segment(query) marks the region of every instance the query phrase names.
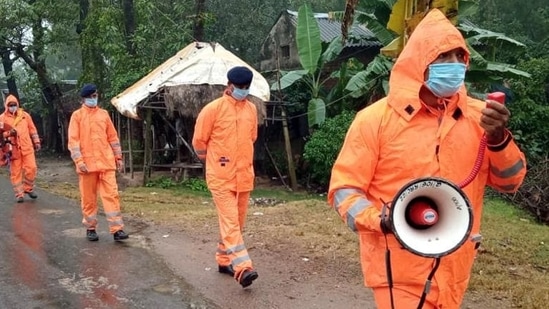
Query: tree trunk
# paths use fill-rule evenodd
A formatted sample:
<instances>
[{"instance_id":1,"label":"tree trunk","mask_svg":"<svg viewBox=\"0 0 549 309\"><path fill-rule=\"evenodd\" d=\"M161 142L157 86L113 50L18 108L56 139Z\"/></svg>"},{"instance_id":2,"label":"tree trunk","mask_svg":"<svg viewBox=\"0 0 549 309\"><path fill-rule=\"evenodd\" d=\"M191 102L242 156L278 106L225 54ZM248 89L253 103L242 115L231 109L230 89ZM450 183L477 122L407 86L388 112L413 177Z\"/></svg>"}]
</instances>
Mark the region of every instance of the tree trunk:
<instances>
[{"instance_id":1,"label":"tree trunk","mask_svg":"<svg viewBox=\"0 0 549 309\"><path fill-rule=\"evenodd\" d=\"M62 145L60 135L62 131L58 130L65 121L66 115L60 103L60 99L63 94L58 84L53 82L50 78L46 66L44 54L44 31L42 27L42 20L39 18L33 22L33 29L34 47L31 56L25 49L23 45L18 45L15 51L17 55L23 59L32 70L37 74L37 78L41 88L50 123L49 130L43 135L48 137L45 144L46 148L51 149L58 153L63 152L65 145Z\"/></svg>"},{"instance_id":2,"label":"tree trunk","mask_svg":"<svg viewBox=\"0 0 549 309\"><path fill-rule=\"evenodd\" d=\"M206 0L196 0L196 12L193 29L193 36L195 40L200 42L204 40L204 16L206 8Z\"/></svg>"},{"instance_id":3,"label":"tree trunk","mask_svg":"<svg viewBox=\"0 0 549 309\"><path fill-rule=\"evenodd\" d=\"M7 84L9 93L15 95L18 99L19 97L16 82L11 73L13 72L13 61L10 56L11 54L10 50L7 48L3 47L0 51L5 75L7 78Z\"/></svg>"},{"instance_id":4,"label":"tree trunk","mask_svg":"<svg viewBox=\"0 0 549 309\"><path fill-rule=\"evenodd\" d=\"M89 0L80 0L79 6L80 5L79 23L77 26L76 32L80 35L84 30L85 26L85 20L88 14L89 8Z\"/></svg>"},{"instance_id":5,"label":"tree trunk","mask_svg":"<svg viewBox=\"0 0 549 309\"><path fill-rule=\"evenodd\" d=\"M126 48L127 52L131 55L136 55L135 46L133 42L133 38L135 33L136 26L135 19L134 0L123 0L123 7L124 21L125 33L124 37L125 37Z\"/></svg>"}]
</instances>

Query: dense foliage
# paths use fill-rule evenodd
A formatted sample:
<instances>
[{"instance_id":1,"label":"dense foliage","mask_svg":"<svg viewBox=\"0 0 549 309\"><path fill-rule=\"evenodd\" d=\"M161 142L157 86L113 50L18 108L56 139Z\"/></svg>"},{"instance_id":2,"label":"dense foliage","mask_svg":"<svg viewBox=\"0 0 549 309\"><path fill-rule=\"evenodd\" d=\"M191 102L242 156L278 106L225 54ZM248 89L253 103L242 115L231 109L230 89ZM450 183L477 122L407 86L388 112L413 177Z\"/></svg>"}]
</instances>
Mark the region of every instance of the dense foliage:
<instances>
[{"instance_id":1,"label":"dense foliage","mask_svg":"<svg viewBox=\"0 0 549 309\"><path fill-rule=\"evenodd\" d=\"M350 111L343 111L342 113L332 118L328 119L316 130L312 134L304 149L304 157L307 161L311 179L323 187L326 187L329 183L332 167L343 143L344 138L348 128L354 118L355 113Z\"/></svg>"}]
</instances>

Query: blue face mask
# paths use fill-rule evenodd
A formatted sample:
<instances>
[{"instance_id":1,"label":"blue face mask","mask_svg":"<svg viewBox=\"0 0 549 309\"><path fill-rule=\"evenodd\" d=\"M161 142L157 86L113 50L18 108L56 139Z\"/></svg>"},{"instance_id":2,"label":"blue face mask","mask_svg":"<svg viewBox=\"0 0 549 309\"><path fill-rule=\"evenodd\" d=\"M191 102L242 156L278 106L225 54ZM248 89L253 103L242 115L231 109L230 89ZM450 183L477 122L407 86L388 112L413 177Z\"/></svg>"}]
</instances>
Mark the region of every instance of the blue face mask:
<instances>
[{"instance_id":1,"label":"blue face mask","mask_svg":"<svg viewBox=\"0 0 549 309\"><path fill-rule=\"evenodd\" d=\"M8 109L10 113L15 114L15 113L17 110L18 109L17 106L9 106Z\"/></svg>"},{"instance_id":2,"label":"blue face mask","mask_svg":"<svg viewBox=\"0 0 549 309\"><path fill-rule=\"evenodd\" d=\"M457 93L464 82L466 69L466 65L462 63L438 63L429 65L429 77L425 85L438 97L442 98L446 97L450 97Z\"/></svg>"},{"instance_id":3,"label":"blue face mask","mask_svg":"<svg viewBox=\"0 0 549 309\"><path fill-rule=\"evenodd\" d=\"M234 98L238 101L241 101L245 99L249 94L249 89L241 89L233 86L233 89L231 94L233 98Z\"/></svg>"},{"instance_id":4,"label":"blue face mask","mask_svg":"<svg viewBox=\"0 0 549 309\"><path fill-rule=\"evenodd\" d=\"M91 107L96 107L98 102L98 99L96 98L85 98L84 103L86 106Z\"/></svg>"}]
</instances>

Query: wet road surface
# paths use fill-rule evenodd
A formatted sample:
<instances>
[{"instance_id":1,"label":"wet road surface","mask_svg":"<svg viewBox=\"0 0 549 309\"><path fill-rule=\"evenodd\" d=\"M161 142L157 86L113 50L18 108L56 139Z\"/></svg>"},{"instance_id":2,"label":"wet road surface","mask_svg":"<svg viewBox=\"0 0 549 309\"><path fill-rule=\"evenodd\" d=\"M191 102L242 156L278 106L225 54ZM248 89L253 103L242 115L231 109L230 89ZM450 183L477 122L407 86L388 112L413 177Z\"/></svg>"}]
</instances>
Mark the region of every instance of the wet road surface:
<instances>
[{"instance_id":1,"label":"wet road surface","mask_svg":"<svg viewBox=\"0 0 549 309\"><path fill-rule=\"evenodd\" d=\"M181 278L177 277L157 255L152 252L149 240L139 232L145 228L143 224L126 222L126 230L130 235L130 239L123 243L114 242L108 230L104 215L98 216L99 223L98 232L100 238L98 242L88 242L85 237L85 229L81 224L80 207L78 203L54 196L38 189L38 200L30 200L27 196L24 203L15 203L10 182L5 176L0 175L0 308L18 309L81 308L119 308L123 309L142 308L218 308L203 297Z\"/></svg>"}]
</instances>

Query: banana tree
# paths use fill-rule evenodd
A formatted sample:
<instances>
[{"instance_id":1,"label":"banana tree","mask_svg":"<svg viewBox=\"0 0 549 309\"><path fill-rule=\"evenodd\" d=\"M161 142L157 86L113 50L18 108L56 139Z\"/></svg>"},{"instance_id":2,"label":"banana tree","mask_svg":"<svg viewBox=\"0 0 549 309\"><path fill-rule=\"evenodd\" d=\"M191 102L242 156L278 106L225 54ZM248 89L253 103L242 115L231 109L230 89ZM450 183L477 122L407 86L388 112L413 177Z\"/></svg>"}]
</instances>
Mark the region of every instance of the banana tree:
<instances>
[{"instance_id":1,"label":"banana tree","mask_svg":"<svg viewBox=\"0 0 549 309\"><path fill-rule=\"evenodd\" d=\"M467 83L490 82L504 78L529 77L528 73L517 69L509 64L495 62L495 47L489 52L492 56L490 60L485 59L475 47L495 46L508 49L525 48L523 44L502 34L478 28L467 22L466 17L475 13L478 8L478 0L436 0L432 1L420 0L385 0L367 1L347 0L346 12L332 12L331 14L334 19L342 21L342 35L344 39L351 24L358 23L368 27L383 45L380 53L365 70L352 77L346 87L353 97L359 97L364 95L382 91L386 94L388 90L388 80L393 61L398 55L406 43L405 39L417 25L426 12L431 8L436 7L441 8L450 20L457 24L466 39L471 56L470 69L466 78ZM411 11L414 6L417 11Z\"/></svg>"},{"instance_id":2,"label":"banana tree","mask_svg":"<svg viewBox=\"0 0 549 309\"><path fill-rule=\"evenodd\" d=\"M296 34L296 40L298 51L299 60L302 67L300 70L285 72L279 81L272 84L271 90L275 91L284 89L299 81L304 82L308 87L311 93L311 98L308 104L308 123L310 127L323 123L326 116L326 104L323 98L320 97L320 92L325 82L331 78L331 76L324 76L323 71L324 65L336 59L342 51L343 47L342 41L338 39L333 40L327 47L323 48L318 24L311 9L308 5L304 5L299 8L298 12Z\"/></svg>"}]
</instances>

